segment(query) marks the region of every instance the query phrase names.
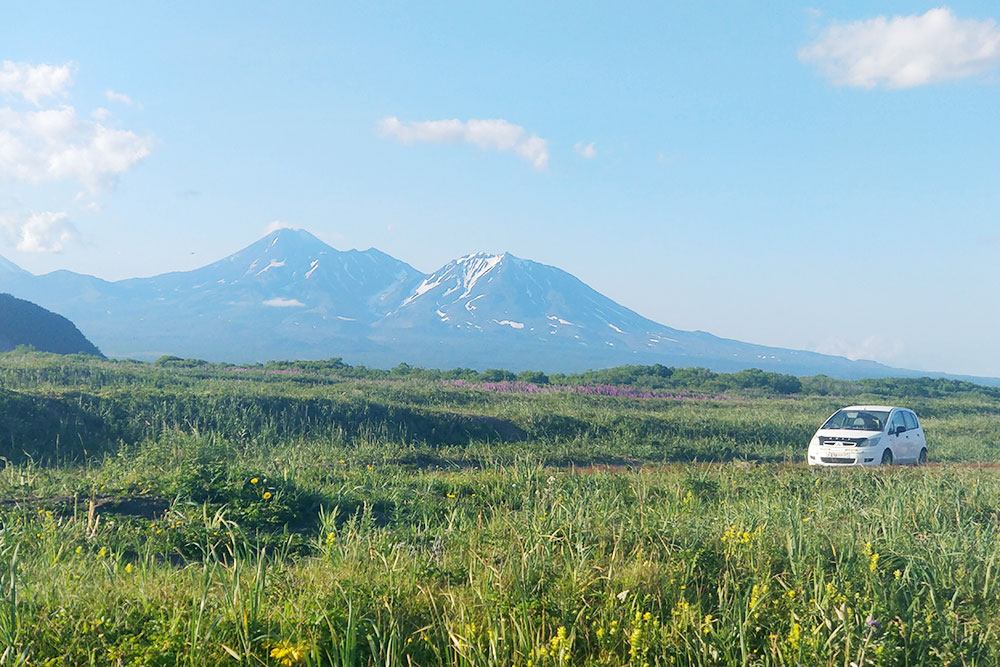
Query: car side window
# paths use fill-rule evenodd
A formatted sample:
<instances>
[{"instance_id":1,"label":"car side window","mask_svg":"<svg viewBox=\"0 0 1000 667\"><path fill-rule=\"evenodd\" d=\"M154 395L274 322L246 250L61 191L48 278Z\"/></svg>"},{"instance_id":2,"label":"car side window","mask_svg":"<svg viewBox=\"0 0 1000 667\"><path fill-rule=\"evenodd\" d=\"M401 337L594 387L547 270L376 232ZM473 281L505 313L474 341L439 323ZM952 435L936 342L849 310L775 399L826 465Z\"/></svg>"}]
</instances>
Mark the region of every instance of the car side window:
<instances>
[{"instance_id":1,"label":"car side window","mask_svg":"<svg viewBox=\"0 0 1000 667\"><path fill-rule=\"evenodd\" d=\"M910 412L903 412L902 414L908 431L909 430L918 429L918 423L914 414Z\"/></svg>"},{"instance_id":2,"label":"car side window","mask_svg":"<svg viewBox=\"0 0 1000 667\"><path fill-rule=\"evenodd\" d=\"M905 423L901 412L896 412L893 416L890 427L890 432L895 432L899 427L903 427L904 431L908 429Z\"/></svg>"}]
</instances>

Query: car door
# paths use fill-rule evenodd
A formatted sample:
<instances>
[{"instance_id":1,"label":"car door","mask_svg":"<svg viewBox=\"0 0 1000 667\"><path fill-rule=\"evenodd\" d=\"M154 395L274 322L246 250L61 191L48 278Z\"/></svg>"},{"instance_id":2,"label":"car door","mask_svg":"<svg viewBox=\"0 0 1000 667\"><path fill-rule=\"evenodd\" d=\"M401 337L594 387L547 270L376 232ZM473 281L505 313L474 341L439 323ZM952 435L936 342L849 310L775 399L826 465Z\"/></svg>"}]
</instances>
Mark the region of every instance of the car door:
<instances>
[{"instance_id":1,"label":"car door","mask_svg":"<svg viewBox=\"0 0 1000 667\"><path fill-rule=\"evenodd\" d=\"M908 460L912 456L908 450L907 445L907 439L906 426L901 411L897 410L892 413L889 424L887 436L889 440L889 447L892 451L894 462L902 462Z\"/></svg>"},{"instance_id":2,"label":"car door","mask_svg":"<svg viewBox=\"0 0 1000 667\"><path fill-rule=\"evenodd\" d=\"M915 461L919 450L916 447L916 432L911 428L911 424L906 421L906 410L901 410L897 412L897 419L904 426L905 430L900 436L897 436L901 452L900 458L909 461Z\"/></svg>"},{"instance_id":3,"label":"car door","mask_svg":"<svg viewBox=\"0 0 1000 667\"><path fill-rule=\"evenodd\" d=\"M907 426L907 432L912 453L912 457L915 461L919 456L920 451L926 446L925 434L920 426L915 414L908 410L903 413L904 420Z\"/></svg>"}]
</instances>

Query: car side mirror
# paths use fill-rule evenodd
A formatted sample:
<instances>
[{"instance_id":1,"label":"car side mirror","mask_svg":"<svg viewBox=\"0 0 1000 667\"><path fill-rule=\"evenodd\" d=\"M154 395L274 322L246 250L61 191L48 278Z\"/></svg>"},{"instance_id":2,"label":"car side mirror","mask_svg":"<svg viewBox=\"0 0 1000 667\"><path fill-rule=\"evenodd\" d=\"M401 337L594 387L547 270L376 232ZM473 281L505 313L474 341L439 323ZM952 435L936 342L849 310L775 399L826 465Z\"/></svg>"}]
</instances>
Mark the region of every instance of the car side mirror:
<instances>
[{"instance_id":1,"label":"car side mirror","mask_svg":"<svg viewBox=\"0 0 1000 667\"><path fill-rule=\"evenodd\" d=\"M895 435L898 435L906 431L906 427L904 426L898 426L895 430Z\"/></svg>"}]
</instances>

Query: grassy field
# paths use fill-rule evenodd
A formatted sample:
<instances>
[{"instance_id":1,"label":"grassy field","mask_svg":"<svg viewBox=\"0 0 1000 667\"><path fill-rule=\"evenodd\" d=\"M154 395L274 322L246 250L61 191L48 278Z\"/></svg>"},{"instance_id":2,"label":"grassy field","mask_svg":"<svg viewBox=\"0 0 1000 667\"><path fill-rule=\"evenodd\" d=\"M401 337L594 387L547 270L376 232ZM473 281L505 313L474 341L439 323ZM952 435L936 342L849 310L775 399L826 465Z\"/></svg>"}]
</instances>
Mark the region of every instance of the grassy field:
<instances>
[{"instance_id":1,"label":"grassy field","mask_svg":"<svg viewBox=\"0 0 1000 667\"><path fill-rule=\"evenodd\" d=\"M425 379L358 378L322 371L178 367L55 357L21 352L0 358L0 665L590 665L1000 665L1000 468L1000 405L991 394L967 390L903 395L860 393L871 386L837 385L846 395L675 392L668 398L599 395L557 386L536 393L517 387ZM917 410L928 433L932 466L878 470L809 470L803 463L806 442L819 423L845 402L902 403Z\"/></svg>"}]
</instances>

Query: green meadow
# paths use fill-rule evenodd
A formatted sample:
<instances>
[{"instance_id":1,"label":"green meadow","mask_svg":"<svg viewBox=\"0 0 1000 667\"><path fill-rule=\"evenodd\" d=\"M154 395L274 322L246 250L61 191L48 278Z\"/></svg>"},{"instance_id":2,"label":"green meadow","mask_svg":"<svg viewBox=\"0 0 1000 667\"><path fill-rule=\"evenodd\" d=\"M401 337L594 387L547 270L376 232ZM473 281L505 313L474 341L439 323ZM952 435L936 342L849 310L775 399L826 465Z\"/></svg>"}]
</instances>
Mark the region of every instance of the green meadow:
<instances>
[{"instance_id":1,"label":"green meadow","mask_svg":"<svg viewBox=\"0 0 1000 667\"><path fill-rule=\"evenodd\" d=\"M155 364L48 355L20 350L0 358L0 665L487 665L529 667L569 665L1000 665L1000 397L997 390L964 383L928 380L845 381L635 368L572 376L442 373L404 367L387 372L330 363L273 364L241 368L167 358ZM803 463L808 438L834 409L857 402L903 404L919 413L928 435L931 465L870 470L811 470Z\"/></svg>"}]
</instances>

